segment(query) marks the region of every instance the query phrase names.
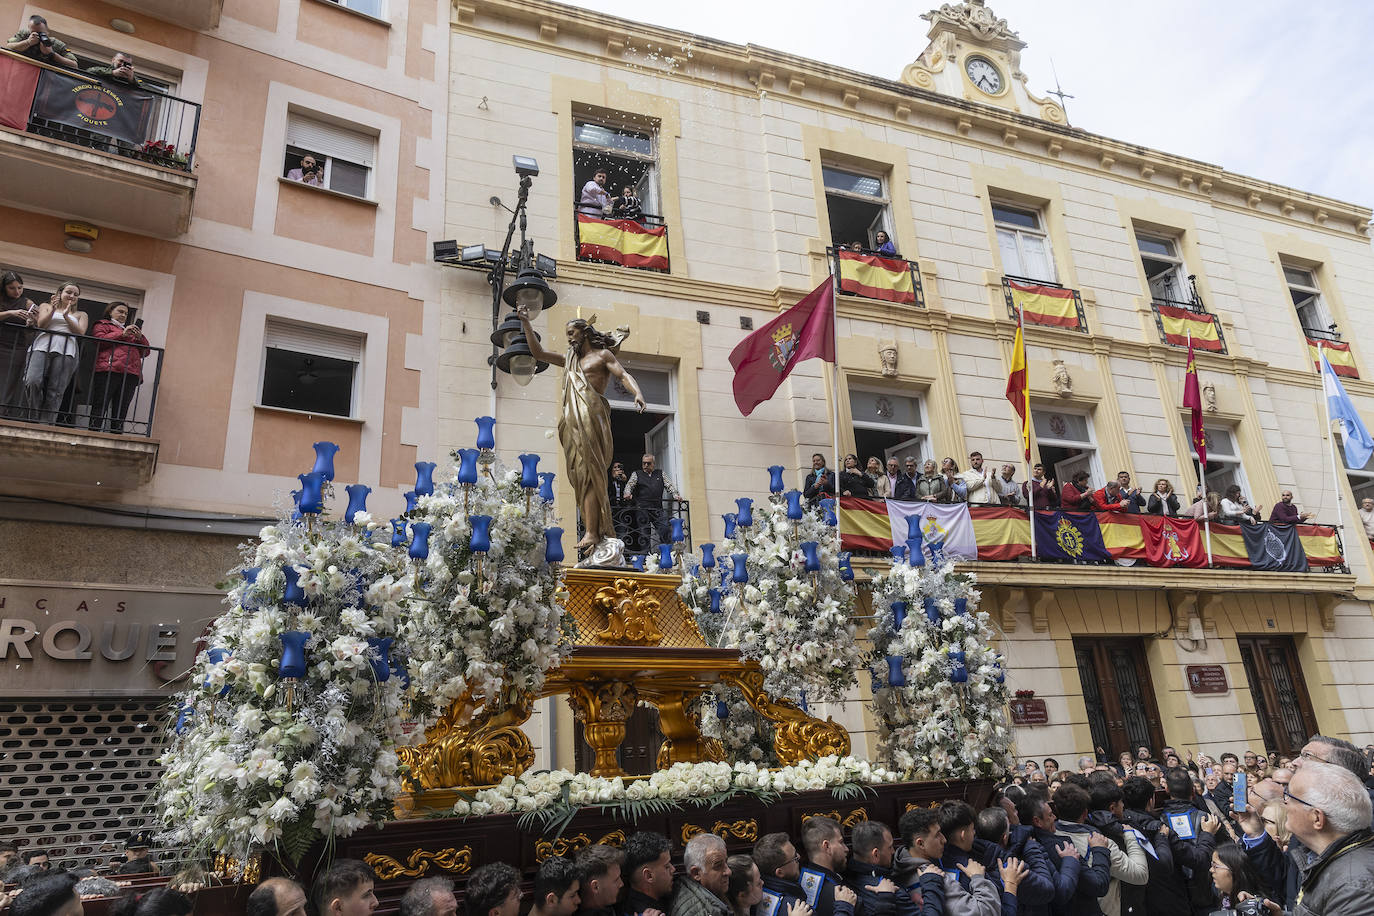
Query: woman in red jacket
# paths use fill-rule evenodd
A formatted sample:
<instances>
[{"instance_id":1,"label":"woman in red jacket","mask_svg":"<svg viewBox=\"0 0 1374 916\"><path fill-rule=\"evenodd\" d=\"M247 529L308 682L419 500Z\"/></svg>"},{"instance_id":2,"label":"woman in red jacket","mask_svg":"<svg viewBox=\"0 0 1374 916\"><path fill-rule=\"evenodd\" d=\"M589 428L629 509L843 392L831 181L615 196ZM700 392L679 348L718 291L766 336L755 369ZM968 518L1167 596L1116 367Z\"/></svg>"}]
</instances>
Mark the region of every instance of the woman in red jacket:
<instances>
[{"instance_id":1,"label":"woman in red jacket","mask_svg":"<svg viewBox=\"0 0 1374 916\"><path fill-rule=\"evenodd\" d=\"M147 341L138 326L128 323L129 306L122 302L112 302L107 307L101 320L95 326L91 334L102 341L98 346L92 385L90 430L102 430L109 419L109 432L122 433L124 420L132 400L142 380L142 362L148 352Z\"/></svg>"}]
</instances>

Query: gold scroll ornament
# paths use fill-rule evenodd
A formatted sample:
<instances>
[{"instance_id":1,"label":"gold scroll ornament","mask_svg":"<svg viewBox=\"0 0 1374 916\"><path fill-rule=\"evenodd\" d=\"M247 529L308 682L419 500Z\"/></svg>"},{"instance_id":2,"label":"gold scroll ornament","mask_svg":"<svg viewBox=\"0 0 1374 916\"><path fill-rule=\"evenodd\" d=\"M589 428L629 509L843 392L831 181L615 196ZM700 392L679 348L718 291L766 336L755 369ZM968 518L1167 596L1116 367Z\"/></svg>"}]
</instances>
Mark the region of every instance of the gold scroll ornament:
<instances>
[{"instance_id":1,"label":"gold scroll ornament","mask_svg":"<svg viewBox=\"0 0 1374 916\"><path fill-rule=\"evenodd\" d=\"M599 642L611 645L658 645L663 639L663 634L655 622L661 603L648 589L641 588L640 583L632 579L617 578L612 584L600 587L593 600L594 605L607 615L607 625L595 636Z\"/></svg>"},{"instance_id":2,"label":"gold scroll ornament","mask_svg":"<svg viewBox=\"0 0 1374 916\"><path fill-rule=\"evenodd\" d=\"M565 856L579 852L591 845L605 845L619 848L624 846L627 836L623 830L615 830L603 836L593 844L587 834L581 833L568 837L559 837L551 841L543 838L535 841L535 859L540 863L553 856Z\"/></svg>"},{"instance_id":3,"label":"gold scroll ornament","mask_svg":"<svg viewBox=\"0 0 1374 916\"><path fill-rule=\"evenodd\" d=\"M815 817L826 817L836 821L843 826L851 829L860 823L870 819L866 808L860 807L852 809L847 815L842 816L840 812L834 809L827 811L815 811L801 815L803 824L808 820Z\"/></svg>"},{"instance_id":4,"label":"gold scroll ornament","mask_svg":"<svg viewBox=\"0 0 1374 916\"><path fill-rule=\"evenodd\" d=\"M732 837L747 842L755 842L758 838L758 823L754 818L729 821L717 820L709 832L726 839ZM681 841L685 846L689 840L696 836L706 832L705 828L685 822L681 831Z\"/></svg>"},{"instance_id":5,"label":"gold scroll ornament","mask_svg":"<svg viewBox=\"0 0 1374 916\"><path fill-rule=\"evenodd\" d=\"M470 871L472 862L472 850L469 845L458 848L446 848L433 852L418 848L412 851L404 864L393 857L377 853L369 853L364 856L364 861L373 868L381 880L391 880L402 876L415 878L425 875L432 865L440 870L461 875Z\"/></svg>"},{"instance_id":6,"label":"gold scroll ornament","mask_svg":"<svg viewBox=\"0 0 1374 916\"><path fill-rule=\"evenodd\" d=\"M832 755L844 757L850 753L851 746L848 731L830 719L819 720L802 711L789 700L771 698L763 689L764 676L760 670L746 670L739 672L722 672L721 680L739 688L751 706L775 725L774 749L783 765L791 765Z\"/></svg>"},{"instance_id":7,"label":"gold scroll ornament","mask_svg":"<svg viewBox=\"0 0 1374 916\"><path fill-rule=\"evenodd\" d=\"M523 693L500 710L485 709L464 724L471 707L466 699L455 701L437 723L426 732L430 739L422 745L398 748L397 753L402 763L410 768L412 777L425 789L498 784L506 775L522 773L533 764L535 757L531 742L520 726L532 715L534 697Z\"/></svg>"}]
</instances>

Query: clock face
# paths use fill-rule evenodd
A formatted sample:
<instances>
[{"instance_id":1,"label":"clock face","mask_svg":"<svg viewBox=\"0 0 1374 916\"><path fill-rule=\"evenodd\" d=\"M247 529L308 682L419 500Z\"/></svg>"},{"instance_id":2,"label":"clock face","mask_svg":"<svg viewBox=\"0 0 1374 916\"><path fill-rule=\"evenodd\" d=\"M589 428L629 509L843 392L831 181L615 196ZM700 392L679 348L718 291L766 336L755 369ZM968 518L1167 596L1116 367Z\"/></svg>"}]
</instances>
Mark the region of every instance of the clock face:
<instances>
[{"instance_id":1,"label":"clock face","mask_svg":"<svg viewBox=\"0 0 1374 916\"><path fill-rule=\"evenodd\" d=\"M994 95L1000 92L1002 88L1002 78L997 68L989 61L983 57L971 56L966 61L965 69L969 78L974 85L986 94Z\"/></svg>"}]
</instances>

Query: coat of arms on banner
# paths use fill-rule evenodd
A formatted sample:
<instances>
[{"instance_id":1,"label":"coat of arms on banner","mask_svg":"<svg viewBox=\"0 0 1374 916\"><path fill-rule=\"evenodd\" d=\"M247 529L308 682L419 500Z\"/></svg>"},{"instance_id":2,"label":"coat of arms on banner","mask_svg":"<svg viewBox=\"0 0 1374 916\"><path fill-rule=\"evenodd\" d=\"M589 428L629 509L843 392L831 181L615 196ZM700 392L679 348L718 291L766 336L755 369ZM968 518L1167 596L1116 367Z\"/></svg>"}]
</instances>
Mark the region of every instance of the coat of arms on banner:
<instances>
[{"instance_id":1,"label":"coat of arms on banner","mask_svg":"<svg viewBox=\"0 0 1374 916\"><path fill-rule=\"evenodd\" d=\"M1286 560L1288 551L1286 546L1273 530L1266 527L1262 543L1263 552L1273 563L1281 564Z\"/></svg>"},{"instance_id":2,"label":"coat of arms on banner","mask_svg":"<svg viewBox=\"0 0 1374 916\"><path fill-rule=\"evenodd\" d=\"M1084 540L1081 532L1067 519L1061 517L1055 530L1054 535L1056 542L1065 555L1074 558L1082 557L1084 550Z\"/></svg>"},{"instance_id":3,"label":"coat of arms on banner","mask_svg":"<svg viewBox=\"0 0 1374 916\"><path fill-rule=\"evenodd\" d=\"M933 515L926 515L921 525L924 537L927 543L939 545L947 541L948 531Z\"/></svg>"},{"instance_id":4,"label":"coat of arms on banner","mask_svg":"<svg viewBox=\"0 0 1374 916\"><path fill-rule=\"evenodd\" d=\"M795 352L799 341L799 334L794 332L791 323L786 323L775 329L772 333L772 346L769 352L769 360L771 364L777 371L781 372L785 370L789 361Z\"/></svg>"},{"instance_id":5,"label":"coat of arms on banner","mask_svg":"<svg viewBox=\"0 0 1374 916\"><path fill-rule=\"evenodd\" d=\"M1161 530L1161 536L1167 544L1165 554L1170 561L1176 563L1186 561L1190 556L1189 551L1181 545L1178 533L1173 527L1166 523Z\"/></svg>"}]
</instances>

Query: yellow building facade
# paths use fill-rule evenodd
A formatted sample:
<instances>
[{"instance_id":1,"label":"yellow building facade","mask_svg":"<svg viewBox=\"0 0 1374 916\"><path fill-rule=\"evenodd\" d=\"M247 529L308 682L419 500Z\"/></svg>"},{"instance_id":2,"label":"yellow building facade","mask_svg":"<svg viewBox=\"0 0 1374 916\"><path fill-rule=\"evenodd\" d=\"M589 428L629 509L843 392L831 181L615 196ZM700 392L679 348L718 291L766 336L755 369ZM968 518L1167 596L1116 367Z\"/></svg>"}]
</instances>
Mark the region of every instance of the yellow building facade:
<instances>
[{"instance_id":1,"label":"yellow building facade","mask_svg":"<svg viewBox=\"0 0 1374 916\"><path fill-rule=\"evenodd\" d=\"M1035 459L1055 477L1083 468L1097 487L1123 469L1147 491L1158 477L1190 495L1199 481L1181 401L1185 350L1165 341L1159 305L1214 315L1226 348L1197 356L1212 454L1208 489L1235 483L1266 510L1286 488L1322 522L1343 521L1348 572L1308 574L973 562L986 608L1001 627L1011 686L1045 700L1048 723L1016 728L1020 755L1061 759L1143 743L1206 752L1263 748L1290 754L1312 730L1374 741L1374 688L1365 672L1374 656L1374 558L1352 507L1374 473L1334 476L1309 339L1348 345L1354 369L1371 377L1356 333L1374 298L1369 210L1068 127L1061 107L1029 90L1016 33L980 2L949 4L927 15L929 46L896 80L863 74L749 45L733 45L534 0L455 0L450 23L445 233L461 245L499 245L509 217L512 154L538 159L528 228L539 252L556 258L559 304L535 323L549 346L569 317L596 315L599 328L630 327L621 357L645 387L649 410L640 418L614 389L616 456L630 472L651 451L686 499L694 542L717 540L735 498L763 493L769 464L789 467L798 486L814 452L909 456L966 459L972 450L1021 470L1016 424L1004 394L1016 321L1009 316L1004 277L1024 277L1078 291L1084 327L1027 329ZM915 267L923 295L919 307L839 296L839 366L808 362L747 419L734 406L728 353L744 336L826 279L831 246L873 242L881 229ZM501 453L536 452L556 462L557 368L523 386L490 368L491 294L482 272L447 270L442 283L437 441L445 448L471 445L473 416L495 415ZM580 190L599 166L638 190L648 224L666 227L669 267L661 272L580 260L575 211ZM574 765L574 725L568 711L545 706L530 724L544 765ZM852 728L858 753L871 750L872 726L859 695L826 711ZM1202 694L1189 689L1189 666L1221 666L1225 691ZM1365 416L1374 416L1374 384L1348 377L1345 385ZM566 486L557 502L570 532L576 507Z\"/></svg>"}]
</instances>

